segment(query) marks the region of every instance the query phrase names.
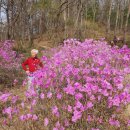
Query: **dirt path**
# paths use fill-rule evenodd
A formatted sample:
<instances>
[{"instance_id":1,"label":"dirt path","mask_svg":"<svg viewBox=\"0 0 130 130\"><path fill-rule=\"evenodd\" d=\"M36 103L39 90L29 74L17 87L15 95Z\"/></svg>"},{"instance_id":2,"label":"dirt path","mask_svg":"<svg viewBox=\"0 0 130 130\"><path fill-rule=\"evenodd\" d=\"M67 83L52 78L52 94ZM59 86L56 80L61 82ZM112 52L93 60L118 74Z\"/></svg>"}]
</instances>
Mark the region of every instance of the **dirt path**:
<instances>
[{"instance_id":1,"label":"dirt path","mask_svg":"<svg viewBox=\"0 0 130 130\"><path fill-rule=\"evenodd\" d=\"M38 40L34 40L34 46L38 47L36 48L40 50L49 49L53 47L53 43L49 40L40 40L36 39Z\"/></svg>"}]
</instances>

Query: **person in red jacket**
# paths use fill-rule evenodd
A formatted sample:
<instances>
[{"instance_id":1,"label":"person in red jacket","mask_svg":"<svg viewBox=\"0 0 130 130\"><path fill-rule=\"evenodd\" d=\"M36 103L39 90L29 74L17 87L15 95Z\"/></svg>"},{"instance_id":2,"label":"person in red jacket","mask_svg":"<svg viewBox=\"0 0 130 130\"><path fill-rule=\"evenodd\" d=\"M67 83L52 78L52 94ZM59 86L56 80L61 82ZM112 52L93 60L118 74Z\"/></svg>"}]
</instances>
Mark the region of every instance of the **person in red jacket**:
<instances>
[{"instance_id":1,"label":"person in red jacket","mask_svg":"<svg viewBox=\"0 0 130 130\"><path fill-rule=\"evenodd\" d=\"M34 78L33 73L39 69L40 69L40 66L42 69L43 65L42 62L40 60L37 56L38 52L38 50L34 49L31 51L31 57L30 57L22 63L22 67L26 72L26 73L28 76L28 89L32 88L31 87L31 83L33 79Z\"/></svg>"}]
</instances>

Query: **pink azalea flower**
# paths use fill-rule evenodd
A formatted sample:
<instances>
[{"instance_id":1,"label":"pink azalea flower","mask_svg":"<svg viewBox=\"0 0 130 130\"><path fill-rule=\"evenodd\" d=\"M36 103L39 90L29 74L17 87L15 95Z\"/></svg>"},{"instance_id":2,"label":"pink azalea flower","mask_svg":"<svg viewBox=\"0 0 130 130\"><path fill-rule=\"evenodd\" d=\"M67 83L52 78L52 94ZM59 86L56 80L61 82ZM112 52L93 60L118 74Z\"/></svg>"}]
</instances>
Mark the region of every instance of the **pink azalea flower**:
<instances>
[{"instance_id":1,"label":"pink azalea flower","mask_svg":"<svg viewBox=\"0 0 130 130\"><path fill-rule=\"evenodd\" d=\"M106 89L104 91L103 89L101 93L105 96L107 97L109 94Z\"/></svg>"},{"instance_id":2,"label":"pink azalea flower","mask_svg":"<svg viewBox=\"0 0 130 130\"><path fill-rule=\"evenodd\" d=\"M80 108L83 107L82 103L78 101L76 103L76 108Z\"/></svg>"},{"instance_id":3,"label":"pink azalea flower","mask_svg":"<svg viewBox=\"0 0 130 130\"><path fill-rule=\"evenodd\" d=\"M52 113L54 114L58 113L58 108L59 107L55 106L53 107L52 108Z\"/></svg>"},{"instance_id":4,"label":"pink azalea flower","mask_svg":"<svg viewBox=\"0 0 130 130\"><path fill-rule=\"evenodd\" d=\"M62 126L61 125L60 130L64 130L66 129Z\"/></svg>"},{"instance_id":5,"label":"pink azalea flower","mask_svg":"<svg viewBox=\"0 0 130 130\"><path fill-rule=\"evenodd\" d=\"M35 99L34 99L31 104L33 106L35 106L37 102Z\"/></svg>"},{"instance_id":6,"label":"pink azalea flower","mask_svg":"<svg viewBox=\"0 0 130 130\"><path fill-rule=\"evenodd\" d=\"M103 121L100 117L98 120L98 121L100 124L104 122Z\"/></svg>"},{"instance_id":7,"label":"pink azalea flower","mask_svg":"<svg viewBox=\"0 0 130 130\"><path fill-rule=\"evenodd\" d=\"M62 94L59 94L58 92L57 97L59 99L61 99L62 98Z\"/></svg>"},{"instance_id":8,"label":"pink azalea flower","mask_svg":"<svg viewBox=\"0 0 130 130\"><path fill-rule=\"evenodd\" d=\"M114 106L119 106L120 104L120 98L119 97L115 97L112 101Z\"/></svg>"},{"instance_id":9,"label":"pink azalea flower","mask_svg":"<svg viewBox=\"0 0 130 130\"><path fill-rule=\"evenodd\" d=\"M12 115L13 109L12 107L7 107L9 108L6 108L3 110L3 114L7 114L8 115L10 119L12 119Z\"/></svg>"},{"instance_id":10,"label":"pink azalea flower","mask_svg":"<svg viewBox=\"0 0 130 130\"><path fill-rule=\"evenodd\" d=\"M73 112L72 121L75 122L80 119L81 119L82 115L83 114L79 111L76 110Z\"/></svg>"},{"instance_id":11,"label":"pink azalea flower","mask_svg":"<svg viewBox=\"0 0 130 130\"><path fill-rule=\"evenodd\" d=\"M69 87L64 88L64 90L67 94L74 95L75 93L75 88L71 86L67 86Z\"/></svg>"},{"instance_id":12,"label":"pink azalea flower","mask_svg":"<svg viewBox=\"0 0 130 130\"><path fill-rule=\"evenodd\" d=\"M32 121L33 119L34 121L38 120L37 114L36 116L35 113L32 117Z\"/></svg>"},{"instance_id":13,"label":"pink azalea flower","mask_svg":"<svg viewBox=\"0 0 130 130\"><path fill-rule=\"evenodd\" d=\"M31 114L27 114L26 117L27 119L31 119L32 117L32 115Z\"/></svg>"},{"instance_id":14,"label":"pink azalea flower","mask_svg":"<svg viewBox=\"0 0 130 130\"><path fill-rule=\"evenodd\" d=\"M80 89L81 87L80 83L76 82L74 85L75 89Z\"/></svg>"},{"instance_id":15,"label":"pink azalea flower","mask_svg":"<svg viewBox=\"0 0 130 130\"><path fill-rule=\"evenodd\" d=\"M67 128L69 125L70 125L68 120L66 118L64 122L64 123Z\"/></svg>"},{"instance_id":16,"label":"pink azalea flower","mask_svg":"<svg viewBox=\"0 0 130 130\"><path fill-rule=\"evenodd\" d=\"M15 86L18 82L18 80L16 78L13 83Z\"/></svg>"},{"instance_id":17,"label":"pink azalea flower","mask_svg":"<svg viewBox=\"0 0 130 130\"><path fill-rule=\"evenodd\" d=\"M93 107L93 103L89 101L87 104L86 108L87 106L87 110L88 109Z\"/></svg>"},{"instance_id":18,"label":"pink azalea flower","mask_svg":"<svg viewBox=\"0 0 130 130\"><path fill-rule=\"evenodd\" d=\"M124 88L123 84L118 84L117 86L119 90L122 90Z\"/></svg>"},{"instance_id":19,"label":"pink azalea flower","mask_svg":"<svg viewBox=\"0 0 130 130\"><path fill-rule=\"evenodd\" d=\"M59 121L57 121L55 125L58 129L61 125Z\"/></svg>"},{"instance_id":20,"label":"pink azalea flower","mask_svg":"<svg viewBox=\"0 0 130 130\"><path fill-rule=\"evenodd\" d=\"M25 106L23 101L21 104L22 108L26 107Z\"/></svg>"},{"instance_id":21,"label":"pink azalea flower","mask_svg":"<svg viewBox=\"0 0 130 130\"><path fill-rule=\"evenodd\" d=\"M60 130L58 128L54 127L53 130Z\"/></svg>"},{"instance_id":22,"label":"pink azalea flower","mask_svg":"<svg viewBox=\"0 0 130 130\"><path fill-rule=\"evenodd\" d=\"M96 99L94 95L93 94L90 98L91 101L94 101Z\"/></svg>"},{"instance_id":23,"label":"pink azalea flower","mask_svg":"<svg viewBox=\"0 0 130 130\"><path fill-rule=\"evenodd\" d=\"M7 125L7 120L3 119L5 120L1 123L5 126Z\"/></svg>"},{"instance_id":24,"label":"pink azalea flower","mask_svg":"<svg viewBox=\"0 0 130 130\"><path fill-rule=\"evenodd\" d=\"M130 124L130 120L128 120L127 125L129 128Z\"/></svg>"},{"instance_id":25,"label":"pink azalea flower","mask_svg":"<svg viewBox=\"0 0 130 130\"><path fill-rule=\"evenodd\" d=\"M26 116L25 115L21 115L20 118L21 121L25 121L26 120Z\"/></svg>"},{"instance_id":26,"label":"pink azalea flower","mask_svg":"<svg viewBox=\"0 0 130 130\"><path fill-rule=\"evenodd\" d=\"M109 124L113 126L120 127L120 122L117 120L115 120L112 118L109 119Z\"/></svg>"},{"instance_id":27,"label":"pink azalea flower","mask_svg":"<svg viewBox=\"0 0 130 130\"><path fill-rule=\"evenodd\" d=\"M51 99L50 98L52 97L52 93L50 92L47 93L47 98Z\"/></svg>"},{"instance_id":28,"label":"pink azalea flower","mask_svg":"<svg viewBox=\"0 0 130 130\"><path fill-rule=\"evenodd\" d=\"M19 98L18 96L13 96L12 99L12 103L15 104Z\"/></svg>"},{"instance_id":29,"label":"pink azalea flower","mask_svg":"<svg viewBox=\"0 0 130 130\"><path fill-rule=\"evenodd\" d=\"M26 97L29 98L36 97L37 95L37 94L34 89L30 89L30 90L26 92Z\"/></svg>"},{"instance_id":30,"label":"pink azalea flower","mask_svg":"<svg viewBox=\"0 0 130 130\"><path fill-rule=\"evenodd\" d=\"M78 100L82 99L83 97L84 96L80 93L76 93L75 95L75 99Z\"/></svg>"},{"instance_id":31,"label":"pink azalea flower","mask_svg":"<svg viewBox=\"0 0 130 130\"><path fill-rule=\"evenodd\" d=\"M72 112L72 106L68 105L68 109L67 107L68 112Z\"/></svg>"},{"instance_id":32,"label":"pink azalea flower","mask_svg":"<svg viewBox=\"0 0 130 130\"><path fill-rule=\"evenodd\" d=\"M44 121L44 126L48 126L49 122L48 118L45 118Z\"/></svg>"},{"instance_id":33,"label":"pink azalea flower","mask_svg":"<svg viewBox=\"0 0 130 130\"><path fill-rule=\"evenodd\" d=\"M97 93L99 88L97 87L99 86L92 86L91 88L94 93Z\"/></svg>"},{"instance_id":34,"label":"pink azalea flower","mask_svg":"<svg viewBox=\"0 0 130 130\"><path fill-rule=\"evenodd\" d=\"M6 93L8 94L4 94L0 95L0 101L2 102L6 102L11 95L10 93Z\"/></svg>"},{"instance_id":35,"label":"pink azalea flower","mask_svg":"<svg viewBox=\"0 0 130 130\"><path fill-rule=\"evenodd\" d=\"M98 96L98 101L101 101L101 95Z\"/></svg>"},{"instance_id":36,"label":"pink azalea flower","mask_svg":"<svg viewBox=\"0 0 130 130\"><path fill-rule=\"evenodd\" d=\"M44 99L45 97L44 93L41 93L40 96L41 99Z\"/></svg>"},{"instance_id":37,"label":"pink azalea flower","mask_svg":"<svg viewBox=\"0 0 130 130\"><path fill-rule=\"evenodd\" d=\"M89 115L88 114L87 121L90 122L92 121L92 117Z\"/></svg>"},{"instance_id":38,"label":"pink azalea flower","mask_svg":"<svg viewBox=\"0 0 130 130\"><path fill-rule=\"evenodd\" d=\"M101 129L95 128L90 129L93 130L99 130Z\"/></svg>"}]
</instances>

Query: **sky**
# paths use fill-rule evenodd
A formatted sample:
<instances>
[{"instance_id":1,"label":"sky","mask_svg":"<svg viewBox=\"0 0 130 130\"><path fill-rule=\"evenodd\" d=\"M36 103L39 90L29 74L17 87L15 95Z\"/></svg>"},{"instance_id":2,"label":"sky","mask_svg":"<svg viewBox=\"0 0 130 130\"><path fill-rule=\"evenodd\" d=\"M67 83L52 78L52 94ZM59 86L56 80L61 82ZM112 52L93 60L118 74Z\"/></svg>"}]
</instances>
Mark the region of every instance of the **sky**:
<instances>
[{"instance_id":1,"label":"sky","mask_svg":"<svg viewBox=\"0 0 130 130\"><path fill-rule=\"evenodd\" d=\"M4 12L4 9L1 9L0 13L2 20L2 22L6 22L6 16ZM0 18L0 20L1 20L1 19Z\"/></svg>"}]
</instances>

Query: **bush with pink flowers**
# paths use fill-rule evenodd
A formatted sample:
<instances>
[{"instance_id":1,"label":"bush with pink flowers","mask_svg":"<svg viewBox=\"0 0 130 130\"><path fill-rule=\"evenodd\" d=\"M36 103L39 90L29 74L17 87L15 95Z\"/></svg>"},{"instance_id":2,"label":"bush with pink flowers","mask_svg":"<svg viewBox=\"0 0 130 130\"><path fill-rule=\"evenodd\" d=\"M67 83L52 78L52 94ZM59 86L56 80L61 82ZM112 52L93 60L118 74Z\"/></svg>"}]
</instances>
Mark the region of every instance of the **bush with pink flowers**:
<instances>
[{"instance_id":1,"label":"bush with pink flowers","mask_svg":"<svg viewBox=\"0 0 130 130\"><path fill-rule=\"evenodd\" d=\"M129 80L125 80L130 73L130 49L125 45L121 48L115 47L117 46L112 47L102 40L96 41L92 39L87 39L82 43L74 39L69 39L64 42L63 46L59 46L59 47L51 50L46 53L44 53L42 59L44 64L44 68L38 71L34 74L35 78L33 81L33 86L39 86L40 90L40 94L38 95L34 88L30 90L25 93L26 98L23 102L21 99L20 105L12 105L14 109L18 109L17 113L9 107L3 110L3 115L5 115L2 126L6 125L9 126L12 124L17 130L19 125L21 129L29 128L27 129L52 130L115 130L128 130L130 125L129 118L124 117L124 112L130 102L130 84Z\"/></svg>"},{"instance_id":2,"label":"bush with pink flowers","mask_svg":"<svg viewBox=\"0 0 130 130\"><path fill-rule=\"evenodd\" d=\"M3 83L7 83L11 85L11 84L13 85L14 83L14 86L17 82L17 78L15 78L19 76L19 73L18 73L20 70L21 64L21 60L23 56L22 55L17 53L17 52L13 50L14 46L14 42L9 40L2 42L0 42L0 74L1 72L0 77L0 82Z\"/></svg>"}]
</instances>

